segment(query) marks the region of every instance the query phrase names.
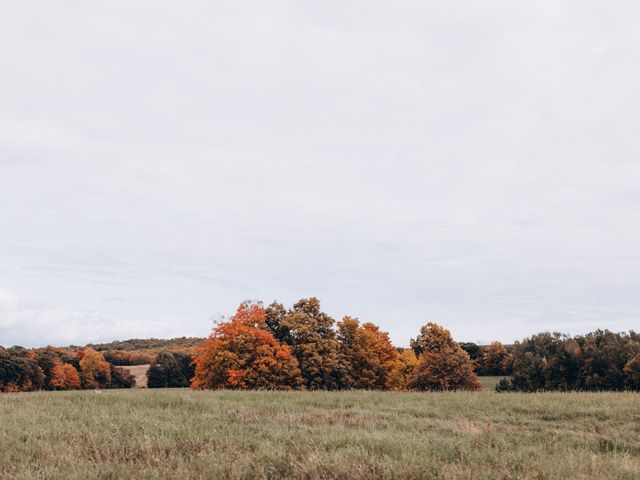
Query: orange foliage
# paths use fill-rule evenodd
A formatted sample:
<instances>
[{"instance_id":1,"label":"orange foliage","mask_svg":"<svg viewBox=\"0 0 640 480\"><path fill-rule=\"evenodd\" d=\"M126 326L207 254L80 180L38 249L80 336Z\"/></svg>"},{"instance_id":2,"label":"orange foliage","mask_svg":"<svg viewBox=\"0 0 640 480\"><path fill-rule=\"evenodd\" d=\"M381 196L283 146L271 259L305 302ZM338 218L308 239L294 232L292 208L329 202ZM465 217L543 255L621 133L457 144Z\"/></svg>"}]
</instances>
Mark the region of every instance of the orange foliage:
<instances>
[{"instance_id":1,"label":"orange foliage","mask_svg":"<svg viewBox=\"0 0 640 480\"><path fill-rule=\"evenodd\" d=\"M94 389L107 387L111 381L110 364L104 360L103 355L91 348L86 348L83 352L80 362L81 376L82 384L85 389Z\"/></svg>"},{"instance_id":2,"label":"orange foliage","mask_svg":"<svg viewBox=\"0 0 640 480\"><path fill-rule=\"evenodd\" d=\"M421 334L416 340L412 340L412 348L420 353L415 371L409 383L409 387L421 390L479 390L481 386L473 370L474 366L468 354L454 341L449 331L432 322L421 328Z\"/></svg>"},{"instance_id":3,"label":"orange foliage","mask_svg":"<svg viewBox=\"0 0 640 480\"><path fill-rule=\"evenodd\" d=\"M63 364L62 368L64 372L65 382L65 388L69 390L76 390L81 388L81 379L78 371L73 365L69 364Z\"/></svg>"},{"instance_id":4,"label":"orange foliage","mask_svg":"<svg viewBox=\"0 0 640 480\"><path fill-rule=\"evenodd\" d=\"M404 390L408 388L411 379L415 371L418 361L414 351L410 348L404 348L399 355L389 375L387 382L387 388L391 390Z\"/></svg>"},{"instance_id":5,"label":"orange foliage","mask_svg":"<svg viewBox=\"0 0 640 480\"><path fill-rule=\"evenodd\" d=\"M484 350L481 362L482 372L486 375L506 375L510 373L512 362L512 357L502 343L498 341L494 341ZM575 341L574 341L570 347L571 349L574 343L579 352L579 347Z\"/></svg>"},{"instance_id":6,"label":"orange foliage","mask_svg":"<svg viewBox=\"0 0 640 480\"><path fill-rule=\"evenodd\" d=\"M230 321L217 324L212 331L211 337L207 339L195 361L195 375L191 386L195 389L212 389L219 388L242 389L289 389L299 387L302 381L297 362L286 345L279 343L265 327L265 311L261 304L243 302Z\"/></svg>"},{"instance_id":7,"label":"orange foliage","mask_svg":"<svg viewBox=\"0 0 640 480\"><path fill-rule=\"evenodd\" d=\"M350 368L346 378L346 385L351 388L362 389L384 389L389 387L391 373L394 369L398 361L398 353L391 343L388 333L380 331L379 327L371 323L366 323L360 326L359 320L346 316L338 325L338 338L341 343L344 355L348 362Z\"/></svg>"},{"instance_id":8,"label":"orange foliage","mask_svg":"<svg viewBox=\"0 0 640 480\"><path fill-rule=\"evenodd\" d=\"M66 376L64 368L62 363L58 360L55 364L51 371L51 375L49 383L51 387L58 390L62 390L66 388Z\"/></svg>"}]
</instances>

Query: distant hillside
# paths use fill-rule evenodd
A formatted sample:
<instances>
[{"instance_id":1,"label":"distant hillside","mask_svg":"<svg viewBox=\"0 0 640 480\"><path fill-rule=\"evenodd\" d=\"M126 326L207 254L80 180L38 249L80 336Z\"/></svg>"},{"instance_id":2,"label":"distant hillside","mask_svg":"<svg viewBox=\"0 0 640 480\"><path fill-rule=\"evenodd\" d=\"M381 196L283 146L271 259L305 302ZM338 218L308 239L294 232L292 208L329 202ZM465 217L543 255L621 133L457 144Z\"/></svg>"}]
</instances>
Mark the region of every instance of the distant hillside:
<instances>
[{"instance_id":1,"label":"distant hillside","mask_svg":"<svg viewBox=\"0 0 640 480\"><path fill-rule=\"evenodd\" d=\"M88 344L85 346L73 346L65 347L65 350L72 351L87 348L91 348L102 353L107 361L117 366L146 365L152 363L158 354L163 351L167 350L187 353L193 356L197 354L198 348L204 343L204 338L190 337L182 337L171 339L133 339L97 344Z\"/></svg>"},{"instance_id":2,"label":"distant hillside","mask_svg":"<svg viewBox=\"0 0 640 480\"><path fill-rule=\"evenodd\" d=\"M204 339L195 337L181 337L172 339L157 339L153 338L147 339L132 339L99 344L88 344L87 346L99 351L115 350L126 351L156 350L161 349L188 349L202 345Z\"/></svg>"}]
</instances>

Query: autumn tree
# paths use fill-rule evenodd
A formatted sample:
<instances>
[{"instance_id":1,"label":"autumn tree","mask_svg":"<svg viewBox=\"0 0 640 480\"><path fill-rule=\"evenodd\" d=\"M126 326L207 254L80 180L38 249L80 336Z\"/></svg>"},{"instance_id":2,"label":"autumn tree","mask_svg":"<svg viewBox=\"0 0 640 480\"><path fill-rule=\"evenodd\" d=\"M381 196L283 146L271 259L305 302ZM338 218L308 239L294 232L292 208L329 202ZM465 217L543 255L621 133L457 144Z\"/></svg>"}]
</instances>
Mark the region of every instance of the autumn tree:
<instances>
[{"instance_id":1,"label":"autumn tree","mask_svg":"<svg viewBox=\"0 0 640 480\"><path fill-rule=\"evenodd\" d=\"M79 363L82 383L83 388L88 389L95 389L108 387L111 381L111 369L110 364L106 362L102 354L91 348L86 348L82 354L82 358Z\"/></svg>"},{"instance_id":2,"label":"autumn tree","mask_svg":"<svg viewBox=\"0 0 640 480\"><path fill-rule=\"evenodd\" d=\"M481 372L485 375L492 375L496 376L501 375L509 375L511 371L513 359L503 344L498 341L494 341L487 347L483 351L481 359Z\"/></svg>"},{"instance_id":3,"label":"autumn tree","mask_svg":"<svg viewBox=\"0 0 640 480\"><path fill-rule=\"evenodd\" d=\"M391 381L391 373L397 365L399 354L391 343L388 333L380 331L379 327L371 323L360 324L358 319L346 316L337 324L338 330L338 339L342 349L342 353L348 364L348 371L343 381L346 387L358 389L388 389Z\"/></svg>"},{"instance_id":4,"label":"autumn tree","mask_svg":"<svg viewBox=\"0 0 640 480\"><path fill-rule=\"evenodd\" d=\"M348 382L349 366L336 335L334 319L320 310L320 303L317 298L313 297L308 299L301 299L289 310L285 312L281 304L275 303L266 309L266 326L278 340L287 344L298 361L305 387L312 390L322 389L333 390L347 387Z\"/></svg>"},{"instance_id":5,"label":"autumn tree","mask_svg":"<svg viewBox=\"0 0 640 480\"><path fill-rule=\"evenodd\" d=\"M52 389L61 390L78 390L81 386L81 381L79 373L73 365L69 364L64 364L60 362L52 369L51 379L49 384Z\"/></svg>"},{"instance_id":6,"label":"autumn tree","mask_svg":"<svg viewBox=\"0 0 640 480\"><path fill-rule=\"evenodd\" d=\"M36 361L34 352L20 347L15 346L8 349L0 348L0 391L9 391L13 392L22 391L31 391L40 389L44 386L45 377L43 372Z\"/></svg>"},{"instance_id":7,"label":"autumn tree","mask_svg":"<svg viewBox=\"0 0 640 480\"><path fill-rule=\"evenodd\" d=\"M640 353L629 360L626 364L624 368L624 372L626 376L626 385L629 389L634 390L640 390Z\"/></svg>"},{"instance_id":8,"label":"autumn tree","mask_svg":"<svg viewBox=\"0 0 640 480\"><path fill-rule=\"evenodd\" d=\"M414 352L411 348L404 348L399 351L397 359L389 375L387 383L387 388L391 390L404 390L408 388L417 366L418 360Z\"/></svg>"},{"instance_id":9,"label":"autumn tree","mask_svg":"<svg viewBox=\"0 0 640 480\"><path fill-rule=\"evenodd\" d=\"M474 366L467 353L453 340L449 331L433 323L429 323L421 328L420 334L416 339L411 341L411 346L418 356L418 362L413 375L409 383L409 387L421 390L479 390L481 386L473 370Z\"/></svg>"},{"instance_id":10,"label":"autumn tree","mask_svg":"<svg viewBox=\"0 0 640 480\"><path fill-rule=\"evenodd\" d=\"M244 302L239 307L235 315L228 322L221 322L215 326L210 337L206 341L195 361L195 376L191 384L193 389L214 389L218 388L241 389L289 389L298 388L302 382L297 360L292 355L288 346L277 341L266 326L264 309L261 304Z\"/></svg>"},{"instance_id":11,"label":"autumn tree","mask_svg":"<svg viewBox=\"0 0 640 480\"><path fill-rule=\"evenodd\" d=\"M420 357L425 352L436 352L448 349L460 349L460 347L453 339L449 331L434 323L427 323L425 326L421 327L419 335L414 339L410 339L410 345L417 357Z\"/></svg>"}]
</instances>

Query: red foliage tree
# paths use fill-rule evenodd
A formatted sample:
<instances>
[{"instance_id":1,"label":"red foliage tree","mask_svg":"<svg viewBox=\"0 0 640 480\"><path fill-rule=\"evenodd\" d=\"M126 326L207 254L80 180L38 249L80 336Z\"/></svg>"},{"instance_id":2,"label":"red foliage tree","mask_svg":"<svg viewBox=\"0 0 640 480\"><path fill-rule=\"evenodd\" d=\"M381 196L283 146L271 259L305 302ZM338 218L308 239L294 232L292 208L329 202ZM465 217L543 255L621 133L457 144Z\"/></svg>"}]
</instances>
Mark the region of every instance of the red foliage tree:
<instances>
[{"instance_id":1,"label":"red foliage tree","mask_svg":"<svg viewBox=\"0 0 640 480\"><path fill-rule=\"evenodd\" d=\"M265 311L261 304L244 302L239 307L235 315L227 322L222 322L215 326L211 335L206 341L195 361L195 376L190 387L194 389L214 389L218 388L241 389L289 389L298 388L302 382L297 360L293 357L287 345L279 343L265 327Z\"/></svg>"}]
</instances>

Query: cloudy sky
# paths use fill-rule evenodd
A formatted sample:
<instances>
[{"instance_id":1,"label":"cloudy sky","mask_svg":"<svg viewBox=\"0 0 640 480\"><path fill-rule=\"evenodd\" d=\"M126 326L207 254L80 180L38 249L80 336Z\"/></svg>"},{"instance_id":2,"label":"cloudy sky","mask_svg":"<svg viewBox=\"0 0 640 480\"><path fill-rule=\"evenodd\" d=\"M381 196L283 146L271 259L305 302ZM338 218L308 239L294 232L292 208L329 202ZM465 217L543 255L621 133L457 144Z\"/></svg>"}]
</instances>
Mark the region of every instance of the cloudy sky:
<instances>
[{"instance_id":1,"label":"cloudy sky","mask_svg":"<svg viewBox=\"0 0 640 480\"><path fill-rule=\"evenodd\" d=\"M639 2L524 2L358 1L136 2L3 2L0 34L0 344L36 346L143 337L206 336L215 315L230 314L244 298L290 303L313 294L336 319L347 313L381 325L398 345L404 345L429 320L448 326L459 341L510 341L544 330L580 333L597 328L640 329L640 8Z\"/></svg>"}]
</instances>

